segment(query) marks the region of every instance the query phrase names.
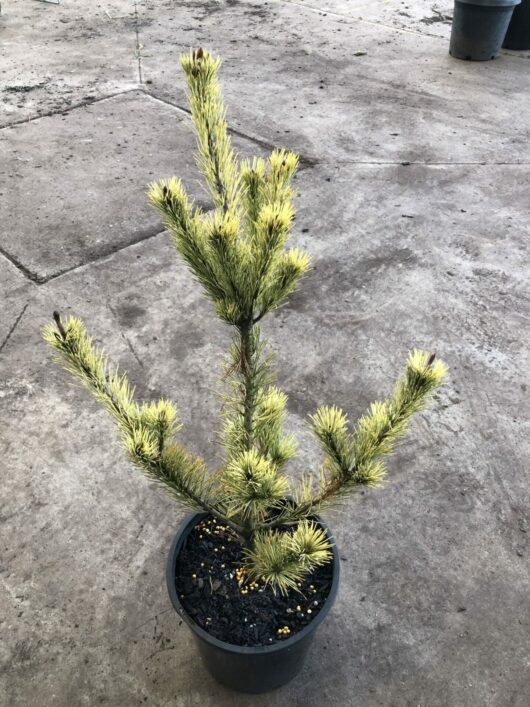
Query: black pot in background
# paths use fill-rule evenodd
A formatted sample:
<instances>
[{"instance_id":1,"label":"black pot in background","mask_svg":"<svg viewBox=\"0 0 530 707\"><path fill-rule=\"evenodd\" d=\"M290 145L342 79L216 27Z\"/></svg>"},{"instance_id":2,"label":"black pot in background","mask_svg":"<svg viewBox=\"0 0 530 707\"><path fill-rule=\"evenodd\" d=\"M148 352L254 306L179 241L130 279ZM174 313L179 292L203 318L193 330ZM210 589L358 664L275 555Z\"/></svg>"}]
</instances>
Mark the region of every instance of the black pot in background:
<instances>
[{"instance_id":1,"label":"black pot in background","mask_svg":"<svg viewBox=\"0 0 530 707\"><path fill-rule=\"evenodd\" d=\"M318 627L326 617L333 604L337 593L339 581L339 555L332 536L325 524L318 518L314 518L326 531L332 543L333 563L332 587L324 605L311 622L300 631L289 638L273 645L253 647L233 645L216 639L196 624L185 611L180 601L175 585L177 559L190 532L197 523L209 515L200 513L188 517L178 531L172 543L168 559L166 576L169 595L174 608L191 629L197 642L200 653L206 667L212 676L219 682L235 690L250 693L260 693L275 689L289 682L302 668L306 655Z\"/></svg>"},{"instance_id":2,"label":"black pot in background","mask_svg":"<svg viewBox=\"0 0 530 707\"><path fill-rule=\"evenodd\" d=\"M511 19L514 7L519 4L522 0L455 0L452 28L449 53L454 57L467 60L481 61L494 59L499 53Z\"/></svg>"},{"instance_id":3,"label":"black pot in background","mask_svg":"<svg viewBox=\"0 0 530 707\"><path fill-rule=\"evenodd\" d=\"M530 49L530 0L523 0L514 10L503 44L504 48L515 50L526 50Z\"/></svg>"}]
</instances>

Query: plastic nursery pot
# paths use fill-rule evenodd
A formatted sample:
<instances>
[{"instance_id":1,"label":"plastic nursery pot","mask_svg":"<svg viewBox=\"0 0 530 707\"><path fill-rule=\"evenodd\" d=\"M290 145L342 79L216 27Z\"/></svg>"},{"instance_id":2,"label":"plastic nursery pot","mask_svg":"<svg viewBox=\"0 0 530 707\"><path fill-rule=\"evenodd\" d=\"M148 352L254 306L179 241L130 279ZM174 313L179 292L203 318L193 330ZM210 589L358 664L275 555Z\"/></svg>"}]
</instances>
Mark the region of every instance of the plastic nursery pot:
<instances>
[{"instance_id":1,"label":"plastic nursery pot","mask_svg":"<svg viewBox=\"0 0 530 707\"><path fill-rule=\"evenodd\" d=\"M494 59L500 51L515 6L519 4L522 0L455 0L449 53L456 58L475 61L482 61Z\"/></svg>"},{"instance_id":2,"label":"plastic nursery pot","mask_svg":"<svg viewBox=\"0 0 530 707\"><path fill-rule=\"evenodd\" d=\"M530 49L530 0L522 0L521 4L515 7L503 44L504 48L515 50L526 50Z\"/></svg>"},{"instance_id":3,"label":"plastic nursery pot","mask_svg":"<svg viewBox=\"0 0 530 707\"><path fill-rule=\"evenodd\" d=\"M339 581L339 555L332 536L327 527L319 517L314 518L325 530L332 543L332 558L333 568L331 589L324 604L314 619L300 631L289 638L272 645L249 647L227 643L213 637L195 623L182 606L176 587L176 576L177 560L189 534L196 524L209 516L205 512L188 516L178 531L171 546L168 560L166 577L170 599L176 611L187 624L195 637L205 667L217 681L237 691L249 693L263 693L277 688L289 682L301 669L317 629L326 617L334 602L337 593Z\"/></svg>"}]
</instances>

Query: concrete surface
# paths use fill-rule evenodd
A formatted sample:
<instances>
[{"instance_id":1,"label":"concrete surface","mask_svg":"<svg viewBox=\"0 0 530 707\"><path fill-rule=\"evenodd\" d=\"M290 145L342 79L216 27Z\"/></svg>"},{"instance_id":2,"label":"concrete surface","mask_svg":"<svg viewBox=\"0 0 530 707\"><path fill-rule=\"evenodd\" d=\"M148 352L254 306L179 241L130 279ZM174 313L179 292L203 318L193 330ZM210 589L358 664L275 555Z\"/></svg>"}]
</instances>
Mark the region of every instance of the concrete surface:
<instances>
[{"instance_id":1,"label":"concrete surface","mask_svg":"<svg viewBox=\"0 0 530 707\"><path fill-rule=\"evenodd\" d=\"M35 280L41 282L84 263L156 234L162 230L159 216L148 204L145 195L147 185L160 175L171 176L177 170L191 187L189 192L199 205L208 206L204 192L198 184L198 174L190 144L193 138L187 115L140 91L133 91L75 109L71 113L51 115L23 126L6 127L3 132L6 147L0 177L4 183L4 199L0 207L0 223L12 219L14 227L7 231L2 246L15 262ZM32 208L28 210L26 200L17 201L20 184L31 184ZM253 146L250 142L235 139L240 154L251 154ZM69 232L68 238L56 239L59 231ZM124 199L124 184L128 185L129 198ZM108 212L113 214L112 223L107 218Z\"/></svg>"},{"instance_id":2,"label":"concrete surface","mask_svg":"<svg viewBox=\"0 0 530 707\"><path fill-rule=\"evenodd\" d=\"M530 575L528 560L529 377L528 178L529 53L504 53L497 61L480 65L454 61L447 56L448 23L421 20L451 13L449 3L330 1L318 10L316 2L129 2L45 4L32 0L4 1L0 17L2 114L0 183L2 238L0 245L0 398L2 481L0 496L0 703L2 707L99 705L257 706L527 707L529 696ZM51 363L39 331L55 308L82 316L99 342L129 372L141 399L169 395L179 402L185 424L181 439L215 464L216 376L228 334L172 251L168 236L144 201L146 182L176 172L202 201L190 153L192 143L177 53L200 43L226 56L223 81L239 152L261 152L274 143L302 151L295 243L311 250L315 267L289 305L264 324L279 357L280 381L290 396L290 425L304 445L295 474L319 458L305 425L306 416L323 402L341 404L353 418L389 391L408 349L416 345L436 350L450 364L451 378L432 411L422 416L390 465L389 483L330 516L344 560L337 606L320 630L304 672L290 685L268 696L238 696L214 683L203 670L189 634L171 609L164 585L164 567L169 544L182 517L170 500L126 466L106 416Z\"/></svg>"}]
</instances>

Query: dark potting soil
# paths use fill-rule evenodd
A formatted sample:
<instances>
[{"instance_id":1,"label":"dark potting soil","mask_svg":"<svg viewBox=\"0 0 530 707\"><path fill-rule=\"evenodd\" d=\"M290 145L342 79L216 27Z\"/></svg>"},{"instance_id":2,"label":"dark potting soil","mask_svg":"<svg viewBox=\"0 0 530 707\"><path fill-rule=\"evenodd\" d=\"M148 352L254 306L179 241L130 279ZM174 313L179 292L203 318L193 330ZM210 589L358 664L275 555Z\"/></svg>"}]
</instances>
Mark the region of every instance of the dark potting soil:
<instances>
[{"instance_id":1,"label":"dark potting soil","mask_svg":"<svg viewBox=\"0 0 530 707\"><path fill-rule=\"evenodd\" d=\"M331 588L333 567L331 562L318 568L299 583L298 591L291 590L287 596L274 592L262 582L240 582L242 575L243 548L234 532L226 526L212 518L206 518L198 523L190 532L176 563L176 588L182 605L193 621L215 638L234 645L249 646L271 645L294 635L314 619L324 604Z\"/></svg>"}]
</instances>

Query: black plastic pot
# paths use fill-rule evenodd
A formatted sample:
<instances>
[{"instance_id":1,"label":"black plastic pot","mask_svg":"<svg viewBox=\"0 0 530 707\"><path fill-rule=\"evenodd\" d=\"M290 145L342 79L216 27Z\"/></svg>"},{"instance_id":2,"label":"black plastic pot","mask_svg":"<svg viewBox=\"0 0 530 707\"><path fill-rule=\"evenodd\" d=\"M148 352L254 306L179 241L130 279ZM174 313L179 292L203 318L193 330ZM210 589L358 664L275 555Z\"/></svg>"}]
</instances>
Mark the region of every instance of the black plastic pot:
<instances>
[{"instance_id":1,"label":"black plastic pot","mask_svg":"<svg viewBox=\"0 0 530 707\"><path fill-rule=\"evenodd\" d=\"M175 609L191 630L196 640L203 661L210 674L219 682L235 690L250 693L260 693L269 691L288 683L302 668L307 653L318 627L326 617L334 602L339 585L339 556L332 536L325 524L317 517L317 521L326 531L332 543L333 561L332 587L324 605L311 622L300 631L291 637L273 645L253 647L241 646L226 643L213 637L195 623L185 611L180 601L176 588L176 570L177 560L189 534L195 525L207 516L207 514L195 514L186 519L174 538L168 558L166 578L171 601Z\"/></svg>"},{"instance_id":2,"label":"black plastic pot","mask_svg":"<svg viewBox=\"0 0 530 707\"><path fill-rule=\"evenodd\" d=\"M456 58L475 61L484 61L496 58L501 49L514 8L522 0L455 0L452 28L449 53Z\"/></svg>"},{"instance_id":3,"label":"black plastic pot","mask_svg":"<svg viewBox=\"0 0 530 707\"><path fill-rule=\"evenodd\" d=\"M515 8L503 43L503 47L514 50L526 50L530 49L530 0L522 0L522 2Z\"/></svg>"}]
</instances>

